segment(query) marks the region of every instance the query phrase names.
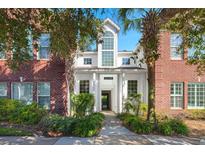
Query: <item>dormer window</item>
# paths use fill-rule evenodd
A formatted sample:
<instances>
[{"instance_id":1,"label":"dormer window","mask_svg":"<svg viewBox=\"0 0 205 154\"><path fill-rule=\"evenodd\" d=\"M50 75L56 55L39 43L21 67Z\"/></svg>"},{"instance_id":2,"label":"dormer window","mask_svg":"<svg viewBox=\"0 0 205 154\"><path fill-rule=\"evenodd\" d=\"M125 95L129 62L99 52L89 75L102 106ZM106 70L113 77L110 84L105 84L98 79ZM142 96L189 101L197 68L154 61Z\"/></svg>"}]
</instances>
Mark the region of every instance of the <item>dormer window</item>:
<instances>
[{"instance_id":1,"label":"dormer window","mask_svg":"<svg viewBox=\"0 0 205 154\"><path fill-rule=\"evenodd\" d=\"M130 65L130 58L122 58L122 65Z\"/></svg>"},{"instance_id":2,"label":"dormer window","mask_svg":"<svg viewBox=\"0 0 205 154\"><path fill-rule=\"evenodd\" d=\"M91 65L92 63L92 58L84 58L84 64L87 65Z\"/></svg>"},{"instance_id":3,"label":"dormer window","mask_svg":"<svg viewBox=\"0 0 205 154\"><path fill-rule=\"evenodd\" d=\"M102 66L113 66L114 64L114 37L113 33L109 31L105 31L104 36L103 34L102 50Z\"/></svg>"}]
</instances>

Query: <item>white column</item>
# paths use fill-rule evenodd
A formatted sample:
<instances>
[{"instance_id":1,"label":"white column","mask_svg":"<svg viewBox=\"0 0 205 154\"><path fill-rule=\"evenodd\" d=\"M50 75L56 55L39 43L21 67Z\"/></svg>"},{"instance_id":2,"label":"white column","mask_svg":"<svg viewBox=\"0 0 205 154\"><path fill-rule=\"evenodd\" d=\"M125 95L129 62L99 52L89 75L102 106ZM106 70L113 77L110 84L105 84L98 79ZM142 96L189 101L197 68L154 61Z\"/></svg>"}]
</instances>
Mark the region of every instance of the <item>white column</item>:
<instances>
[{"instance_id":1,"label":"white column","mask_svg":"<svg viewBox=\"0 0 205 154\"><path fill-rule=\"evenodd\" d=\"M119 102L118 106L119 106L118 112L121 113L123 108L123 104L122 106L123 100L123 87L122 74L120 74L118 75L119 81L118 79L119 83L118 81L119 86L118 84L119 89L118 102Z\"/></svg>"},{"instance_id":2,"label":"white column","mask_svg":"<svg viewBox=\"0 0 205 154\"><path fill-rule=\"evenodd\" d=\"M98 95L98 91L97 82L97 76L96 78L97 75L94 71L93 75L92 84L92 92L94 96L95 102L94 108L94 112L95 112L99 111L97 109L97 105L98 107L97 103L99 103L97 99Z\"/></svg>"}]
</instances>

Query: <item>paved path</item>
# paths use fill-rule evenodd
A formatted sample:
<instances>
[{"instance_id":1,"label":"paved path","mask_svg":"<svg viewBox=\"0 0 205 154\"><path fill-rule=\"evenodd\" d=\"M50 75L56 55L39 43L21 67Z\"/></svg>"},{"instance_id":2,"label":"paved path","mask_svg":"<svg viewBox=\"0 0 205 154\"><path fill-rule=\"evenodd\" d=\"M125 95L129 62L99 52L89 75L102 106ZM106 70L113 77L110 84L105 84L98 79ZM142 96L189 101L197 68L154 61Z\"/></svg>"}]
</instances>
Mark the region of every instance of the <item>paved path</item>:
<instances>
[{"instance_id":1,"label":"paved path","mask_svg":"<svg viewBox=\"0 0 205 154\"><path fill-rule=\"evenodd\" d=\"M104 112L106 118L105 119L105 123L100 133L97 137L86 138L74 137L65 137L55 138L37 137L39 136L33 137L0 137L0 144L21 144L23 145L28 144L49 145L47 144L64 145L74 145L79 144L88 145L92 144L101 145L127 145L154 144L160 145L171 144L175 144L179 145L186 144L186 145L193 144L204 144L205 146L205 138L200 140L199 138L193 138L185 137L181 138L177 137L171 137L155 135L138 135L130 131L121 125L121 124L120 120L116 118L115 114L111 112Z\"/></svg>"}]
</instances>

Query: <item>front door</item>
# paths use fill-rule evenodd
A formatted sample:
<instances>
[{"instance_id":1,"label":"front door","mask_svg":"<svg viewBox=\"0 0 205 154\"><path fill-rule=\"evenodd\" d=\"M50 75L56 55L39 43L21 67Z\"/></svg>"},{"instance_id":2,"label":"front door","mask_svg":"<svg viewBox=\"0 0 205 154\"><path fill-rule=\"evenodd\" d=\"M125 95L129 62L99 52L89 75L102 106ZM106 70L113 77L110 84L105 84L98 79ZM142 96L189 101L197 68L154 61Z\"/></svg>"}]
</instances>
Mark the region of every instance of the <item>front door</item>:
<instances>
[{"instance_id":1,"label":"front door","mask_svg":"<svg viewBox=\"0 0 205 154\"><path fill-rule=\"evenodd\" d=\"M111 102L110 104L111 100L111 91L102 91L101 99L102 105L102 110L111 110L111 104L110 106Z\"/></svg>"}]
</instances>

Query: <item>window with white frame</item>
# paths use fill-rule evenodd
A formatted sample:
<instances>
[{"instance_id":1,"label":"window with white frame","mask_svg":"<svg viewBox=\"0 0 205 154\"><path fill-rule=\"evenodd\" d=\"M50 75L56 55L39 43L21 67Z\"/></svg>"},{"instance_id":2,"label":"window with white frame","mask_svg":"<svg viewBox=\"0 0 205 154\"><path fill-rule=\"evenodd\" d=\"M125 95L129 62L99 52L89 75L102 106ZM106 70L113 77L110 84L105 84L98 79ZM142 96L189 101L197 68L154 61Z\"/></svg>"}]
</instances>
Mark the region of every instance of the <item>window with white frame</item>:
<instances>
[{"instance_id":1,"label":"window with white frame","mask_svg":"<svg viewBox=\"0 0 205 154\"><path fill-rule=\"evenodd\" d=\"M84 64L87 65L91 65L92 63L92 58L84 58Z\"/></svg>"},{"instance_id":2,"label":"window with white frame","mask_svg":"<svg viewBox=\"0 0 205 154\"><path fill-rule=\"evenodd\" d=\"M41 35L39 41L39 45L40 45L38 53L38 59L49 59L50 49L50 34L46 33L42 34Z\"/></svg>"},{"instance_id":3,"label":"window with white frame","mask_svg":"<svg viewBox=\"0 0 205 154\"><path fill-rule=\"evenodd\" d=\"M189 83L188 86L188 107L191 108L205 108L205 83Z\"/></svg>"},{"instance_id":4,"label":"window with white frame","mask_svg":"<svg viewBox=\"0 0 205 154\"><path fill-rule=\"evenodd\" d=\"M122 58L122 65L130 65L130 58Z\"/></svg>"},{"instance_id":5,"label":"window with white frame","mask_svg":"<svg viewBox=\"0 0 205 154\"><path fill-rule=\"evenodd\" d=\"M89 80L80 80L80 93L89 93Z\"/></svg>"},{"instance_id":6,"label":"window with white frame","mask_svg":"<svg viewBox=\"0 0 205 154\"><path fill-rule=\"evenodd\" d=\"M0 98L6 98L7 96L7 83L3 83L5 82L1 83L0 84Z\"/></svg>"},{"instance_id":7,"label":"window with white frame","mask_svg":"<svg viewBox=\"0 0 205 154\"><path fill-rule=\"evenodd\" d=\"M49 109L50 109L50 83L48 82L39 82L38 85L38 104L44 108Z\"/></svg>"},{"instance_id":8,"label":"window with white frame","mask_svg":"<svg viewBox=\"0 0 205 154\"><path fill-rule=\"evenodd\" d=\"M129 97L132 93L133 94L137 93L138 81L136 80L128 80L128 88L127 86L128 90L127 88L128 94Z\"/></svg>"},{"instance_id":9,"label":"window with white frame","mask_svg":"<svg viewBox=\"0 0 205 154\"><path fill-rule=\"evenodd\" d=\"M4 44L2 43L0 43L0 60L6 59L6 53L4 52L5 48Z\"/></svg>"},{"instance_id":10,"label":"window with white frame","mask_svg":"<svg viewBox=\"0 0 205 154\"><path fill-rule=\"evenodd\" d=\"M183 83L179 82L175 82L177 83L171 83L170 93L171 99L171 108L183 108L183 99L184 101L183 94Z\"/></svg>"},{"instance_id":11,"label":"window with white frame","mask_svg":"<svg viewBox=\"0 0 205 154\"><path fill-rule=\"evenodd\" d=\"M0 60L3 59L5 59L6 58L5 53L6 52L0 51Z\"/></svg>"},{"instance_id":12,"label":"window with white frame","mask_svg":"<svg viewBox=\"0 0 205 154\"><path fill-rule=\"evenodd\" d=\"M20 100L28 104L31 104L33 100L33 83L26 83L14 82L16 83L12 83L12 99Z\"/></svg>"},{"instance_id":13,"label":"window with white frame","mask_svg":"<svg viewBox=\"0 0 205 154\"><path fill-rule=\"evenodd\" d=\"M172 60L182 60L183 58L183 52L180 48L180 46L182 43L182 36L180 34L176 33L172 33L170 37L170 55Z\"/></svg>"},{"instance_id":14,"label":"window with white frame","mask_svg":"<svg viewBox=\"0 0 205 154\"><path fill-rule=\"evenodd\" d=\"M113 66L114 64L114 37L113 33L109 31L105 31L104 36L103 34L102 50L102 66Z\"/></svg>"}]
</instances>

